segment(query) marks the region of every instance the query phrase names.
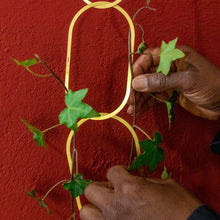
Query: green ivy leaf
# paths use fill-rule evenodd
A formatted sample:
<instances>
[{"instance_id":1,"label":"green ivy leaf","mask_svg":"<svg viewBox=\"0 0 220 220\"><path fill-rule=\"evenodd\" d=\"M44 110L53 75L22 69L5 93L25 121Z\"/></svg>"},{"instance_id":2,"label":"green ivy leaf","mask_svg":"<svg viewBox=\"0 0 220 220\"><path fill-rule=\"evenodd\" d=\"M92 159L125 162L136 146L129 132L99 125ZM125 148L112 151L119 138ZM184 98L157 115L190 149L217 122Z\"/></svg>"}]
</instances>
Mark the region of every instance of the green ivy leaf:
<instances>
[{"instance_id":1,"label":"green ivy leaf","mask_svg":"<svg viewBox=\"0 0 220 220\"><path fill-rule=\"evenodd\" d=\"M74 177L73 181L68 182L63 184L63 188L64 188L69 191L70 191L71 195L75 198L84 193L84 191L87 185L92 182L91 180L87 180L83 179L83 178L82 174L79 174L75 176Z\"/></svg>"},{"instance_id":2,"label":"green ivy leaf","mask_svg":"<svg viewBox=\"0 0 220 220\"><path fill-rule=\"evenodd\" d=\"M156 131L154 135L154 140L150 140L150 139L142 141L140 141L140 145L144 153L139 155L131 165L131 166L129 170L134 170L146 165L149 167L149 171L152 172L156 169L157 165L164 160L164 150L158 146L162 141L162 137L160 133Z\"/></svg>"},{"instance_id":3,"label":"green ivy leaf","mask_svg":"<svg viewBox=\"0 0 220 220\"><path fill-rule=\"evenodd\" d=\"M27 191L28 196L29 196L35 199L37 198L36 194L36 190L35 189L31 191Z\"/></svg>"},{"instance_id":4,"label":"green ivy leaf","mask_svg":"<svg viewBox=\"0 0 220 220\"><path fill-rule=\"evenodd\" d=\"M33 65L37 64L39 63L35 60L37 59L32 58L34 59L30 59L23 61L19 61L13 58L10 58L18 64L16 65L24 66L22 67L28 68Z\"/></svg>"},{"instance_id":5,"label":"green ivy leaf","mask_svg":"<svg viewBox=\"0 0 220 220\"><path fill-rule=\"evenodd\" d=\"M33 137L33 138L35 142L38 146L42 146L42 147L46 148L45 142L44 140L44 136L42 131L30 124L26 121L24 119L20 118L21 121L26 124L26 125L30 131L34 134Z\"/></svg>"},{"instance_id":6,"label":"green ivy leaf","mask_svg":"<svg viewBox=\"0 0 220 220\"><path fill-rule=\"evenodd\" d=\"M169 129L171 125L171 121L172 122L174 118L174 114L173 109L175 105L175 103L178 97L177 91L173 91L173 93L171 97L170 97L168 101L165 101L167 108L168 113L169 125Z\"/></svg>"},{"instance_id":7,"label":"green ivy leaf","mask_svg":"<svg viewBox=\"0 0 220 220\"><path fill-rule=\"evenodd\" d=\"M164 169L161 175L161 179L167 179L169 176L167 172L167 170L165 166L164 165Z\"/></svg>"},{"instance_id":8,"label":"green ivy leaf","mask_svg":"<svg viewBox=\"0 0 220 220\"><path fill-rule=\"evenodd\" d=\"M170 171L170 174L168 174L167 169L164 165L164 169L161 175L161 179L167 179L171 177L172 173Z\"/></svg>"},{"instance_id":9,"label":"green ivy leaf","mask_svg":"<svg viewBox=\"0 0 220 220\"><path fill-rule=\"evenodd\" d=\"M143 53L147 47L147 44L143 41L144 42L140 42L142 43L138 46L137 53L143 54Z\"/></svg>"},{"instance_id":10,"label":"green ivy leaf","mask_svg":"<svg viewBox=\"0 0 220 220\"><path fill-rule=\"evenodd\" d=\"M93 111L92 107L85 103L82 103L82 101L86 95L88 91L88 89L84 89L74 92L69 89L65 96L65 103L67 107L60 113L59 118L60 124L64 124L69 128L75 131L77 131L77 119L80 118L89 118L96 117L100 116L100 114L94 110Z\"/></svg>"},{"instance_id":11,"label":"green ivy leaf","mask_svg":"<svg viewBox=\"0 0 220 220\"><path fill-rule=\"evenodd\" d=\"M178 38L175 39L171 41L167 44L163 41L162 40L161 48L160 61L159 65L157 69L157 72L161 72L166 75L168 74L170 69L171 63L173 61L180 58L184 57L186 55L180 50L175 48L177 41Z\"/></svg>"},{"instance_id":12,"label":"green ivy leaf","mask_svg":"<svg viewBox=\"0 0 220 220\"><path fill-rule=\"evenodd\" d=\"M38 201L41 208L42 207L43 207L47 210L48 214L51 214L51 212L48 208L48 207L44 202L44 201L36 196L36 190L35 189L31 191L27 191L28 196L29 196Z\"/></svg>"},{"instance_id":13,"label":"green ivy leaf","mask_svg":"<svg viewBox=\"0 0 220 220\"><path fill-rule=\"evenodd\" d=\"M52 214L50 210L49 211L48 207L44 202L44 201L38 198L37 199L38 203L39 202L40 207L44 207L47 211L50 216Z\"/></svg>"}]
</instances>

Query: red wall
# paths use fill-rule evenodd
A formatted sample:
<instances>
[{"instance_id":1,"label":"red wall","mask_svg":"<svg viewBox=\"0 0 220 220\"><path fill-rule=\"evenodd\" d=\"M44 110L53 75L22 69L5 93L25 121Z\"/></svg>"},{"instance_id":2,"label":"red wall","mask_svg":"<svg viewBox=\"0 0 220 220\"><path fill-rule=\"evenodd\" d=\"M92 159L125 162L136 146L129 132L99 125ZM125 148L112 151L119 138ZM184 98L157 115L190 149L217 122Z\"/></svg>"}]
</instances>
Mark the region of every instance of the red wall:
<instances>
[{"instance_id":1,"label":"red wall","mask_svg":"<svg viewBox=\"0 0 220 220\"><path fill-rule=\"evenodd\" d=\"M54 214L50 216L34 201L25 194L24 189L30 190L36 188L38 195L43 196L47 189L58 181L69 177L69 173L65 153L65 145L69 130L63 126L49 132L46 136L48 150L37 147L26 127L20 121L18 117L22 117L42 130L58 123L58 115L64 107L64 91L58 83L52 78L39 79L31 75L11 61L10 57L23 60L33 57L34 52L39 54L60 77L64 80L68 28L71 20L77 11L86 4L81 0L72 1L37 0L1 0L0 7L0 85L1 115L0 119L1 131L0 177L0 219L67 219L71 213L69 201L69 193L60 187L53 191L45 201ZM118 106L123 98L125 91L127 64L127 46L128 26L125 19L114 9L103 10L91 9L81 17L74 32L70 85L70 89L75 90L89 87L89 92L86 101L94 107L98 112L110 112ZM218 122L210 121L193 116L177 106L175 110L175 119L170 132L168 126L166 109L164 105L160 104L139 117L136 123L150 134L157 130L161 132L164 138L162 146L166 153L165 163L169 171L173 172L173 177L203 201L220 212L220 158L210 151L209 145L214 135L220 127ZM158 46L162 40L169 41L179 36L179 44L188 44L210 60L220 68L219 18L220 4L219 0L180 0L152 0L151 6L157 8L156 12L146 10L141 12L137 20L145 29L145 38L149 46ZM128 164L130 141L130 133L116 121L108 120L100 122L89 121L80 128L77 137L77 144L79 151L79 168L86 178L90 178L94 180L105 180L106 170L114 164ZM131 16L147 1L123 0L120 4ZM131 123L133 119L128 115L125 108L120 115ZM141 34L138 28L136 46L141 42ZM163 164L158 169L154 176L159 176L162 170ZM42 67L38 69L41 73L45 71ZM139 133L140 138L144 137Z\"/></svg>"}]
</instances>

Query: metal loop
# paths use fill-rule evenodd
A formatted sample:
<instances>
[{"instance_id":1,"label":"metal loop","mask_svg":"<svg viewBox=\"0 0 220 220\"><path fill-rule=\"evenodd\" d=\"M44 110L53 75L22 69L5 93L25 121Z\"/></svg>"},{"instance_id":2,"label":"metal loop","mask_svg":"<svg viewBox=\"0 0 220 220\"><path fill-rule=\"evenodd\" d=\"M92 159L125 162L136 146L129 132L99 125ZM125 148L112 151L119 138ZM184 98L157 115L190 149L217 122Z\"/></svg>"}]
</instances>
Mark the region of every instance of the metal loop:
<instances>
[{"instance_id":1,"label":"metal loop","mask_svg":"<svg viewBox=\"0 0 220 220\"><path fill-rule=\"evenodd\" d=\"M103 9L105 9L113 7L119 4L122 0L115 0L114 2L108 3L110 2L105 2L103 1L101 5L94 6L94 8ZM83 0L86 4L89 4L87 5L94 3L88 0ZM101 3L100 1L99 3Z\"/></svg>"}]
</instances>

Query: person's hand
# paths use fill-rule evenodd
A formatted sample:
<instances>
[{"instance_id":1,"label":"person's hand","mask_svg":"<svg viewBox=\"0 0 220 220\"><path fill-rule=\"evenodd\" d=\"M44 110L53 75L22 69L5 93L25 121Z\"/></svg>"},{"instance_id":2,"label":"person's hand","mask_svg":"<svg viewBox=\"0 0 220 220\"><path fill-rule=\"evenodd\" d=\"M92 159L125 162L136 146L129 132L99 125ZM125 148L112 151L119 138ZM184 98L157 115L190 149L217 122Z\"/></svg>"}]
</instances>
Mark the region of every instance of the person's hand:
<instances>
[{"instance_id":1,"label":"person's hand","mask_svg":"<svg viewBox=\"0 0 220 220\"><path fill-rule=\"evenodd\" d=\"M133 89L137 90L136 101L136 113L142 113L157 102L154 98L150 96L150 93L160 98L167 100L169 96L171 96L173 90L179 91L179 97L178 102L180 106L189 111L195 115L214 120L218 119L220 115L220 70L192 49L186 46L179 46L178 49L182 50L185 54L184 58L179 59L172 63L171 70L167 76L161 73L156 73L156 69L159 64L159 56L153 56L161 53L159 48L145 50L145 53L149 53L153 55L141 55L134 64L133 69L135 78L132 83ZM131 94L129 100L128 114L134 114L134 104L133 97Z\"/></svg>"},{"instance_id":2,"label":"person's hand","mask_svg":"<svg viewBox=\"0 0 220 220\"><path fill-rule=\"evenodd\" d=\"M148 219L153 220L186 220L194 210L200 206L201 202L194 197L172 179L161 180L157 179L150 179L131 175L126 169L125 167L119 166L115 166L110 169L107 174L107 177L110 183L93 182L88 185L85 190L85 195L91 204L92 205L85 205L80 212L80 216L82 220L144 220Z\"/></svg>"}]
</instances>

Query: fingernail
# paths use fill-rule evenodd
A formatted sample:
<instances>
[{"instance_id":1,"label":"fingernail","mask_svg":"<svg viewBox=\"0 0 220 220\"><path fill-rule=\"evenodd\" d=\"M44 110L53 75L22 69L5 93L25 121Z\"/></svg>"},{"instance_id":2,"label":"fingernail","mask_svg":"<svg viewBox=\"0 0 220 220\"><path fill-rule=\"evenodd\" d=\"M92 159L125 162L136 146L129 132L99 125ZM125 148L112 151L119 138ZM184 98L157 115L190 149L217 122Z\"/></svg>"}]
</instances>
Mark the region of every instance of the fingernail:
<instances>
[{"instance_id":1,"label":"fingernail","mask_svg":"<svg viewBox=\"0 0 220 220\"><path fill-rule=\"evenodd\" d=\"M134 89L140 91L148 89L147 88L146 79L140 78L135 78L132 83L132 85Z\"/></svg>"}]
</instances>

